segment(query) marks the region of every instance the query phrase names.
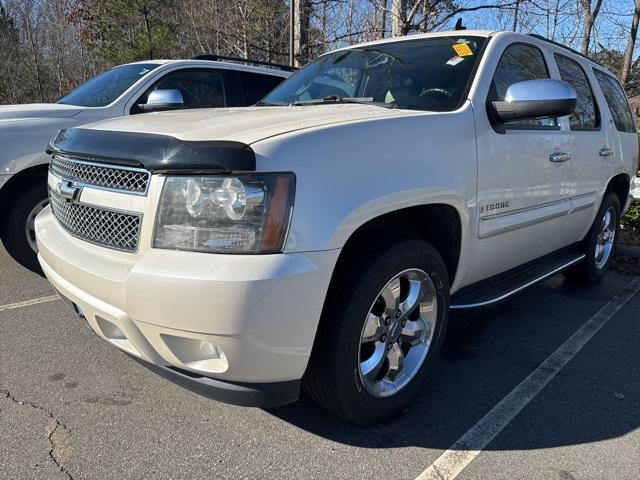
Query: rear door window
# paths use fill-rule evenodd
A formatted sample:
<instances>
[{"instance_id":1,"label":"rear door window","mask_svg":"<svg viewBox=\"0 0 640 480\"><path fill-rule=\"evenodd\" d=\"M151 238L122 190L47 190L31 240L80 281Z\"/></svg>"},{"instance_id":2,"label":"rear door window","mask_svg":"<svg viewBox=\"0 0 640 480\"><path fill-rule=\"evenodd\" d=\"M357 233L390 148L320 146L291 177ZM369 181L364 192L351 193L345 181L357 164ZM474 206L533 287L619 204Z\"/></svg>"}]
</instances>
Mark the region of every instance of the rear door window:
<instances>
[{"instance_id":1,"label":"rear door window","mask_svg":"<svg viewBox=\"0 0 640 480\"><path fill-rule=\"evenodd\" d=\"M489 100L496 101L504 101L507 89L512 85L516 83L529 80L549 78L549 72L542 51L533 45L517 43L509 46L504 51L497 67L492 81ZM554 127L558 124L554 118L544 118L546 119L519 120L505 123L505 128L537 128Z\"/></svg>"},{"instance_id":2,"label":"rear door window","mask_svg":"<svg viewBox=\"0 0 640 480\"><path fill-rule=\"evenodd\" d=\"M253 105L264 97L285 79L285 78L279 76L263 74L259 74L251 72L242 71L238 71L244 96L244 105Z\"/></svg>"},{"instance_id":3,"label":"rear door window","mask_svg":"<svg viewBox=\"0 0 640 480\"><path fill-rule=\"evenodd\" d=\"M575 90L577 94L577 102L575 110L569 117L571 130L591 130L599 127L599 121L597 109L591 86L583 69L579 63L563 55L557 54L553 54L560 73L560 78L571 85Z\"/></svg>"},{"instance_id":4,"label":"rear door window","mask_svg":"<svg viewBox=\"0 0 640 480\"><path fill-rule=\"evenodd\" d=\"M617 130L623 132L636 133L635 121L625 93L617 80L610 75L594 68L595 75L602 90L615 124Z\"/></svg>"}]
</instances>

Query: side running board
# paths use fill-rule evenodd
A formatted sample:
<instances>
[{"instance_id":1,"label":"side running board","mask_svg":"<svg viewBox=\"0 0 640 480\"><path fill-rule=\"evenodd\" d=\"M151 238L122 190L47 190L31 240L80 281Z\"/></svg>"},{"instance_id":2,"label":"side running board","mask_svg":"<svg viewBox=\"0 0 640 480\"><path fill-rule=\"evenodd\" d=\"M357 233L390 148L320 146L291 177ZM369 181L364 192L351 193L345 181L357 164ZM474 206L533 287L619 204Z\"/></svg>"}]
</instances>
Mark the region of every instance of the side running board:
<instances>
[{"instance_id":1,"label":"side running board","mask_svg":"<svg viewBox=\"0 0 640 480\"><path fill-rule=\"evenodd\" d=\"M584 259L585 255L579 245L562 249L505 272L465 287L454 294L451 299L451 309L469 309L489 306L505 300L530 286L534 285L555 274L560 272Z\"/></svg>"}]
</instances>

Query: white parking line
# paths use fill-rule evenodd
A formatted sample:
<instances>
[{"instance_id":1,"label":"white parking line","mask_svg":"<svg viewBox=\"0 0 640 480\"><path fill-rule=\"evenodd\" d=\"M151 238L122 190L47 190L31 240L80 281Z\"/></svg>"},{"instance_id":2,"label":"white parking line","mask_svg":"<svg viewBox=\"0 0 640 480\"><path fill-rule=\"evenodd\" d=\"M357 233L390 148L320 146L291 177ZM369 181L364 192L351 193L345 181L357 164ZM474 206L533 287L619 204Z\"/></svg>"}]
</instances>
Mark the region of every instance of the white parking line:
<instances>
[{"instance_id":1,"label":"white parking line","mask_svg":"<svg viewBox=\"0 0 640 480\"><path fill-rule=\"evenodd\" d=\"M454 480L481 452L556 375L623 306L629 302L640 289L640 278L636 278L606 304L528 376L461 437L431 465L418 476L415 480Z\"/></svg>"},{"instance_id":2,"label":"white parking line","mask_svg":"<svg viewBox=\"0 0 640 480\"><path fill-rule=\"evenodd\" d=\"M0 305L0 312L24 307L32 305L50 302L55 301L61 298L57 295L50 295L52 296L47 296L15 303L4 305Z\"/></svg>"}]
</instances>

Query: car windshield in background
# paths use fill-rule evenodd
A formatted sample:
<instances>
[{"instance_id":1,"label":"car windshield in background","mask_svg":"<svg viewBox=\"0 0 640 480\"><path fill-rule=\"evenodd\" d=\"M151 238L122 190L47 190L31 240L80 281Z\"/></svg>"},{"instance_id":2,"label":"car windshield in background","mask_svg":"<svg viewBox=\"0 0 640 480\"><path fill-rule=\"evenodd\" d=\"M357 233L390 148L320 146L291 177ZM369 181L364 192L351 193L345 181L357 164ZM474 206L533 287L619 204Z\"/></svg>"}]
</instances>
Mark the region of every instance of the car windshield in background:
<instances>
[{"instance_id":1,"label":"car windshield in background","mask_svg":"<svg viewBox=\"0 0 640 480\"><path fill-rule=\"evenodd\" d=\"M322 103L370 103L375 105L398 108L437 111L451 111L459 106L485 38L453 36L400 41L360 47L327 54L299 71L265 97L259 104L264 105L306 105Z\"/></svg>"},{"instance_id":2,"label":"car windshield in background","mask_svg":"<svg viewBox=\"0 0 640 480\"><path fill-rule=\"evenodd\" d=\"M119 66L102 73L79 86L67 95L59 99L56 103L63 104L87 107L100 107L108 105L115 100L137 81L159 66L159 64L153 63L143 63L141 64L135 64Z\"/></svg>"}]
</instances>

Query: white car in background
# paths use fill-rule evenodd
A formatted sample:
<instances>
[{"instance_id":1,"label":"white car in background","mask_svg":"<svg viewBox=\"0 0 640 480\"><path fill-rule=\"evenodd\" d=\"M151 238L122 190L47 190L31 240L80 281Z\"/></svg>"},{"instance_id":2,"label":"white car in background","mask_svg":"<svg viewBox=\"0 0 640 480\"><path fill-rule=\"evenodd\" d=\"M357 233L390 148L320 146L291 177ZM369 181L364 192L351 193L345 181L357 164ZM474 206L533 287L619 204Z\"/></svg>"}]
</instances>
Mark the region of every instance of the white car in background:
<instances>
[{"instance_id":1,"label":"white car in background","mask_svg":"<svg viewBox=\"0 0 640 480\"><path fill-rule=\"evenodd\" d=\"M30 269L38 269L34 228L34 218L48 203L46 182L49 157L45 152L46 146L59 130L114 117L165 110L245 106L254 104L291 74L292 68L264 62L254 62L236 58L202 55L189 60L155 60L127 64L112 68L81 85L55 103L0 106L0 143L3 147L0 157L0 238L8 252L19 262Z\"/></svg>"}]
</instances>

